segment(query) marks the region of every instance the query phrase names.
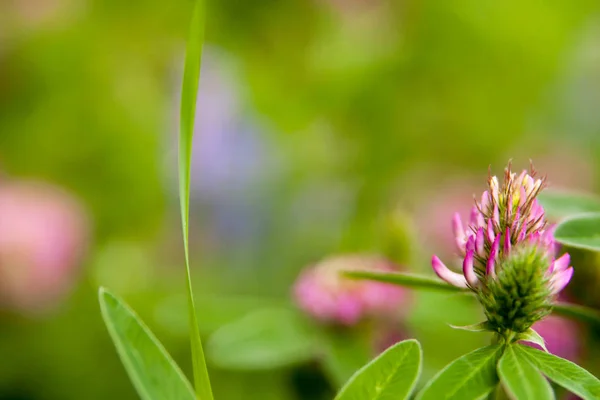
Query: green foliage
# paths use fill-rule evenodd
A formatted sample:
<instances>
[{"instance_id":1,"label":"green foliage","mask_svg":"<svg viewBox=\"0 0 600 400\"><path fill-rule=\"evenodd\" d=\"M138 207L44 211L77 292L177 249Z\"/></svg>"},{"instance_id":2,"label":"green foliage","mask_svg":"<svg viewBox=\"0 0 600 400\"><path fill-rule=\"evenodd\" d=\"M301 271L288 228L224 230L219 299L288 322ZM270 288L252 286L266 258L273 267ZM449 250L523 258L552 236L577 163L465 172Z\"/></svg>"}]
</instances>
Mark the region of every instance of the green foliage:
<instances>
[{"instance_id":1,"label":"green foliage","mask_svg":"<svg viewBox=\"0 0 600 400\"><path fill-rule=\"evenodd\" d=\"M540 400L550 400L554 399L554 393L549 383L533 364L528 360L526 355L523 351L523 346L519 345L510 345L506 347L503 355L498 364L498 374L504 387L511 399L518 400L529 400L533 399Z\"/></svg>"},{"instance_id":2,"label":"green foliage","mask_svg":"<svg viewBox=\"0 0 600 400\"><path fill-rule=\"evenodd\" d=\"M558 224L554 234L556 240L561 244L580 249L593 251L597 252L600 251L600 213L590 213L569 218Z\"/></svg>"},{"instance_id":3,"label":"green foliage","mask_svg":"<svg viewBox=\"0 0 600 400\"><path fill-rule=\"evenodd\" d=\"M417 396L417 400L437 400L441 399L450 400L481 399L495 389L498 382L498 377L496 371L496 365L502 354L503 346L497 344L478 349L459 358L451 363L438 373L434 378L430 380Z\"/></svg>"},{"instance_id":4,"label":"green foliage","mask_svg":"<svg viewBox=\"0 0 600 400\"><path fill-rule=\"evenodd\" d=\"M259 370L280 368L308 361L317 357L318 344L315 331L293 310L282 308L275 309L265 309L253 312L239 320L224 326L214 332L207 344L207 355L210 362L221 368L241 370Z\"/></svg>"},{"instance_id":5,"label":"green foliage","mask_svg":"<svg viewBox=\"0 0 600 400\"><path fill-rule=\"evenodd\" d=\"M585 400L596 400L600 398L600 381L586 370L571 362L551 354L527 347L521 345L520 350L526 359L541 371L547 377L559 385L579 396Z\"/></svg>"},{"instance_id":6,"label":"green foliage","mask_svg":"<svg viewBox=\"0 0 600 400\"><path fill-rule=\"evenodd\" d=\"M459 288L448 284L437 279L415 274L401 273L388 273L361 271L347 271L342 274L350 278L357 279L365 279L387 283L407 287L419 289L449 292L461 292L468 293L468 290Z\"/></svg>"},{"instance_id":7,"label":"green foliage","mask_svg":"<svg viewBox=\"0 0 600 400\"><path fill-rule=\"evenodd\" d=\"M422 352L419 343L415 340L406 340L392 346L356 373L341 390L334 400L362 400L367 399L371 400L396 399L408 399L413 390L421 371L421 362Z\"/></svg>"},{"instance_id":8,"label":"green foliage","mask_svg":"<svg viewBox=\"0 0 600 400\"><path fill-rule=\"evenodd\" d=\"M551 220L555 220L573 216L585 213L600 212L600 198L587 194L563 191L554 191L550 190L541 192L538 197L539 201L544 208L546 217Z\"/></svg>"},{"instance_id":9,"label":"green foliage","mask_svg":"<svg viewBox=\"0 0 600 400\"><path fill-rule=\"evenodd\" d=\"M185 259L190 330L194 379L197 398L201 400L212 400L213 396L203 350L194 302L190 269L189 248L189 207L190 185L190 169L192 145L197 96L204 38L205 20L204 0L196 0L187 44L181 97L180 120L179 153L179 189Z\"/></svg>"},{"instance_id":10,"label":"green foliage","mask_svg":"<svg viewBox=\"0 0 600 400\"><path fill-rule=\"evenodd\" d=\"M521 333L526 331L536 322L551 312L550 292L548 279L545 275L550 262L545 252L534 246L523 246L514 248L509 257L503 260L496 268L496 278L487 279L485 284L478 290L478 297L483 307L487 319L493 330L504 336L511 332Z\"/></svg>"},{"instance_id":11,"label":"green foliage","mask_svg":"<svg viewBox=\"0 0 600 400\"><path fill-rule=\"evenodd\" d=\"M194 399L193 389L182 372L150 330L124 302L105 289L101 288L99 294L102 315L111 337L123 364L140 397L144 400L162 400L166 399L189 400Z\"/></svg>"}]
</instances>

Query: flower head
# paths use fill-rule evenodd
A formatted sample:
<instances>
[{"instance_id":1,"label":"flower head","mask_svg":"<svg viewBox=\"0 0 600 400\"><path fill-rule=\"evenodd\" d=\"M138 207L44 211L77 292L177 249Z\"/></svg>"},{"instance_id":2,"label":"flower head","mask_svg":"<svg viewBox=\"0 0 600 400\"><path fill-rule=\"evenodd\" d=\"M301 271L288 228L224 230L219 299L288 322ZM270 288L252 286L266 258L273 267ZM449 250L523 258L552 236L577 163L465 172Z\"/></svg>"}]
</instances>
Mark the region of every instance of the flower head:
<instances>
[{"instance_id":1,"label":"flower head","mask_svg":"<svg viewBox=\"0 0 600 400\"><path fill-rule=\"evenodd\" d=\"M440 278L455 286L470 289L477 294L492 327L499 332L506 331L523 332L550 312L553 297L567 285L573 273L568 253L556 258L557 247L554 240L552 227L548 226L543 209L536 198L545 185L545 178L535 178L535 172L522 171L519 175L512 173L510 163L505 172L502 184L496 176L489 176L487 189L471 210L469 222L465 227L459 215L455 213L452 223L456 246L462 258L462 274L450 271L436 255L432 259L433 269Z\"/></svg>"},{"instance_id":2,"label":"flower head","mask_svg":"<svg viewBox=\"0 0 600 400\"><path fill-rule=\"evenodd\" d=\"M406 303L408 295L407 291L399 287L377 282L346 279L340 273L344 270L394 271L396 267L390 262L385 259L376 256L354 255L345 255L328 258L304 270L295 283L294 292L295 301L299 307L308 314L320 321L348 325L353 325L365 318L383 316L388 317L396 315L402 311L402 305Z\"/></svg>"}]
</instances>

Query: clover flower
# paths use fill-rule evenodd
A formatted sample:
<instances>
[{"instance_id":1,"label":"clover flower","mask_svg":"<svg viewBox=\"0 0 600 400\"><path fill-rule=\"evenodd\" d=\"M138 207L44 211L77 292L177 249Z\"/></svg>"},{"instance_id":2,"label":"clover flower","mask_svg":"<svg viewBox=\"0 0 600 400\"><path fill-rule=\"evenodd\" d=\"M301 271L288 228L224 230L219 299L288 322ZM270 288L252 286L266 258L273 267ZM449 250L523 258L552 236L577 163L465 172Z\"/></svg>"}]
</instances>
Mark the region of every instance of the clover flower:
<instances>
[{"instance_id":1,"label":"clover flower","mask_svg":"<svg viewBox=\"0 0 600 400\"><path fill-rule=\"evenodd\" d=\"M344 271L361 270L389 272L397 269L394 264L381 257L364 255L343 255L328 258L308 268L301 273L294 286L294 293L295 301L298 307L317 320L324 322L352 326L366 318L375 318L379 317L392 318L402 312L407 303L408 294L406 290L396 286L378 282L354 280L344 278L340 273Z\"/></svg>"},{"instance_id":2,"label":"clover flower","mask_svg":"<svg viewBox=\"0 0 600 400\"><path fill-rule=\"evenodd\" d=\"M496 176L489 176L487 189L471 210L469 223L465 228L459 215L455 213L452 223L456 246L462 258L462 274L452 271L434 254L432 261L433 269L440 278L455 286L469 289L476 293L488 319L488 327L500 333L512 332L523 333L534 323L545 317L551 310L553 299L569 282L573 274L573 269L570 265L570 257L567 253L556 259L557 246L554 240L552 227L547 224L543 208L536 198L545 185L545 178L537 179L532 167L530 174L525 170L518 175L512 172L510 164L505 171L502 185Z\"/></svg>"}]
</instances>

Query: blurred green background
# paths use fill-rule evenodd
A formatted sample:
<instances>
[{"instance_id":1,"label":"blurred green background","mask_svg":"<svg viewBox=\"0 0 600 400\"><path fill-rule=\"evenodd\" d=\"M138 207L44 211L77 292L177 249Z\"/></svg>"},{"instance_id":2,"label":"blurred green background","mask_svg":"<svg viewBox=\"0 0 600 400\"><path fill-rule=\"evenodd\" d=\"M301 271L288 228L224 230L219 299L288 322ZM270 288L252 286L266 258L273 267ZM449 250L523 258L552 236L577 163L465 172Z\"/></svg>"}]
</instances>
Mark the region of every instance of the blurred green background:
<instances>
[{"instance_id":1,"label":"blurred green background","mask_svg":"<svg viewBox=\"0 0 600 400\"><path fill-rule=\"evenodd\" d=\"M209 0L207 38L203 63L193 165L191 234L193 269L201 327L205 335L259 307L290 303L292 285L300 269L330 254L361 252L382 254L414 271L429 273L430 254L451 255L450 219L455 209L467 213L473 197L484 189L489 164L497 174L511 157L520 169L532 160L553 186L595 192L598 186L600 143L600 4L596 2L376 0ZM37 227L27 207L0 218L0 282L0 302L0 400L136 399L102 323L97 302L97 287L107 286L131 303L189 375L190 367L176 173L178 110L185 38L193 4L191 0L158 1L70 0L1 0L0 5L0 193L18 184L42 183L68 198L80 228L67 232L41 224L51 232L26 246L32 252L44 243L55 249L67 242L80 254L68 269L19 262L3 253L2 241L22 225ZM419 293L411 306L406 326L424 344L426 376L459 355L485 342L485 337L451 330L446 324L477 323L477 307L461 299ZM331 398L332 385L323 377L319 365L304 364L244 373L210 365L217 399L292 399ZM44 204L44 194L34 195L38 204Z\"/></svg>"}]
</instances>

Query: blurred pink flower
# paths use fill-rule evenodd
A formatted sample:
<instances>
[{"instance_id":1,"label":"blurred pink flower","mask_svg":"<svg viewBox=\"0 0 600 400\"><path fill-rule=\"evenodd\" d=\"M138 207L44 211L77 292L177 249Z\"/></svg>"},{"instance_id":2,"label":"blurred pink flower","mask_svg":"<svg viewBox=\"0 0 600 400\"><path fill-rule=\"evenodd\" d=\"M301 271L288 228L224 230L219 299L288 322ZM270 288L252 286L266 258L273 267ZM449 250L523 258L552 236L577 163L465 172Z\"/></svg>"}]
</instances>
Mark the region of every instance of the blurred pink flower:
<instances>
[{"instance_id":1,"label":"blurred pink flower","mask_svg":"<svg viewBox=\"0 0 600 400\"><path fill-rule=\"evenodd\" d=\"M0 182L0 303L23 311L45 309L56 303L69 288L73 282L76 268L80 263L87 240L88 232L85 213L79 203L69 195L50 185L34 182Z\"/></svg>"},{"instance_id":2,"label":"blurred pink flower","mask_svg":"<svg viewBox=\"0 0 600 400\"><path fill-rule=\"evenodd\" d=\"M569 360L573 362L579 362L582 354L582 347L580 339L581 338L579 326L571 320L551 315L534 324L532 328L544 338L546 346L549 352L558 356ZM540 346L525 341L524 344L540 349Z\"/></svg>"},{"instance_id":3,"label":"blurred pink flower","mask_svg":"<svg viewBox=\"0 0 600 400\"><path fill-rule=\"evenodd\" d=\"M350 326L356 324L366 317L382 317L391 318L401 315L406 308L409 294L406 290L396 286L376 282L347 279L340 275L341 270L393 271L398 269L391 262L381 257L361 255L346 255L328 258L303 271L296 282L294 289L295 301L301 309L318 320Z\"/></svg>"}]
</instances>

